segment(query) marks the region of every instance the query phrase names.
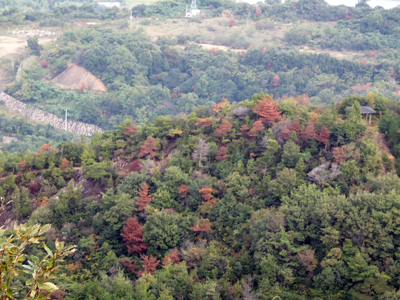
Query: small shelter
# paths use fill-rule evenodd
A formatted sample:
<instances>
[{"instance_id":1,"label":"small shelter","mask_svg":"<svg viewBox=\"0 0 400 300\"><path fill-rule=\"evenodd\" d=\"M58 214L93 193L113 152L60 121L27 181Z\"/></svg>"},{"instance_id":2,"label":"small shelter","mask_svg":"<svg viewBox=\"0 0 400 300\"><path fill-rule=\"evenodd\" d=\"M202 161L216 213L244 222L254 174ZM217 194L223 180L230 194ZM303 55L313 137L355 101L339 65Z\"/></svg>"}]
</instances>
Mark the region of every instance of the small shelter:
<instances>
[{"instance_id":1,"label":"small shelter","mask_svg":"<svg viewBox=\"0 0 400 300\"><path fill-rule=\"evenodd\" d=\"M372 114L376 114L377 112L375 110L368 106L361 106L361 114L364 115L365 113L366 117L366 123L370 125L371 123L371 116ZM368 117L369 115L369 119L368 121Z\"/></svg>"}]
</instances>

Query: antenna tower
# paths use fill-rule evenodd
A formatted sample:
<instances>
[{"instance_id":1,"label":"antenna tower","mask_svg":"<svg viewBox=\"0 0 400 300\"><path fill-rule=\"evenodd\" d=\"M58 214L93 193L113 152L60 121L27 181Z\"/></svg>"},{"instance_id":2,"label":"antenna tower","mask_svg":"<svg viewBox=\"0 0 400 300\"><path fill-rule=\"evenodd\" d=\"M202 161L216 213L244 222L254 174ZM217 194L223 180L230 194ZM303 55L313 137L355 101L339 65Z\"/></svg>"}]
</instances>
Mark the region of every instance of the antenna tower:
<instances>
[{"instance_id":1,"label":"antenna tower","mask_svg":"<svg viewBox=\"0 0 400 300\"><path fill-rule=\"evenodd\" d=\"M192 11L197 10L197 7L196 0L192 0L191 5L190 11L191 10Z\"/></svg>"},{"instance_id":2,"label":"antenna tower","mask_svg":"<svg viewBox=\"0 0 400 300\"><path fill-rule=\"evenodd\" d=\"M189 11L186 10L186 16L187 18L191 18L192 17L200 14L200 10L198 10L196 0L191 0L191 5Z\"/></svg>"}]
</instances>

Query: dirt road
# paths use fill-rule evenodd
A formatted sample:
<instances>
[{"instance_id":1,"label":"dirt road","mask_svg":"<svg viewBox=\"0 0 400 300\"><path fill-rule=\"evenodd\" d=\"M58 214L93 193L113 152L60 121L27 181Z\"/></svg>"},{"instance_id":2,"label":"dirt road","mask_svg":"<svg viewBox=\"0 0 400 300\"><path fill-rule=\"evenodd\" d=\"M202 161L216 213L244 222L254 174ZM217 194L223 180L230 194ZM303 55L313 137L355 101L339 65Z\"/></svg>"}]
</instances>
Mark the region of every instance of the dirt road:
<instances>
[{"instance_id":1,"label":"dirt road","mask_svg":"<svg viewBox=\"0 0 400 300\"><path fill-rule=\"evenodd\" d=\"M27 42L26 39L10 36L0 36L0 57L8 56L12 56L19 53L22 50L27 46ZM39 44L42 44L50 41L55 38L49 37L42 37L44 38L39 38Z\"/></svg>"}]
</instances>

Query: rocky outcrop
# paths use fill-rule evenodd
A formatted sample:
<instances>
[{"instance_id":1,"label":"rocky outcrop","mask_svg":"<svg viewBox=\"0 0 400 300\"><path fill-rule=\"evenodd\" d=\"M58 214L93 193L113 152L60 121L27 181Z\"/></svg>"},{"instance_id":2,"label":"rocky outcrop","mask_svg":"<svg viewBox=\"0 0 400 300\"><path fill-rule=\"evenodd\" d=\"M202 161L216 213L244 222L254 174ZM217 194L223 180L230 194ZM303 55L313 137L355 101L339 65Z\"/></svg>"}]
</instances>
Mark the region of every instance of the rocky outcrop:
<instances>
[{"instance_id":1,"label":"rocky outcrop","mask_svg":"<svg viewBox=\"0 0 400 300\"><path fill-rule=\"evenodd\" d=\"M3 102L5 106L14 111L18 112L23 115L29 118L42 123L51 125L56 128L61 130L65 130L65 120L53 114L39 109L33 108L27 108L26 104L14 98L3 92L0 92L0 102ZM67 131L80 135L91 136L96 132L103 133L104 131L99 127L94 125L81 122L73 120L67 120Z\"/></svg>"}]
</instances>

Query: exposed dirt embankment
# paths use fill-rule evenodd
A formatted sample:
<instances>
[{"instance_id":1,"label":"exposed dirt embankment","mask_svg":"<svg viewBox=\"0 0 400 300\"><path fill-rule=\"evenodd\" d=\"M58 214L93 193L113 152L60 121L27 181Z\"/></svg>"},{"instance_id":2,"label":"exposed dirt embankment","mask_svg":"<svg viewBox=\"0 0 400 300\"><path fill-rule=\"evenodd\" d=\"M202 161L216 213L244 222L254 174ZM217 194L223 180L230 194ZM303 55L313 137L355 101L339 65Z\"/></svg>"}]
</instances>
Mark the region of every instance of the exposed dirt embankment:
<instances>
[{"instance_id":1,"label":"exposed dirt embankment","mask_svg":"<svg viewBox=\"0 0 400 300\"><path fill-rule=\"evenodd\" d=\"M90 72L84 68L75 64L70 64L67 69L52 80L56 84L60 86L75 89L86 88L94 91L105 92L108 90L102 81Z\"/></svg>"}]
</instances>

